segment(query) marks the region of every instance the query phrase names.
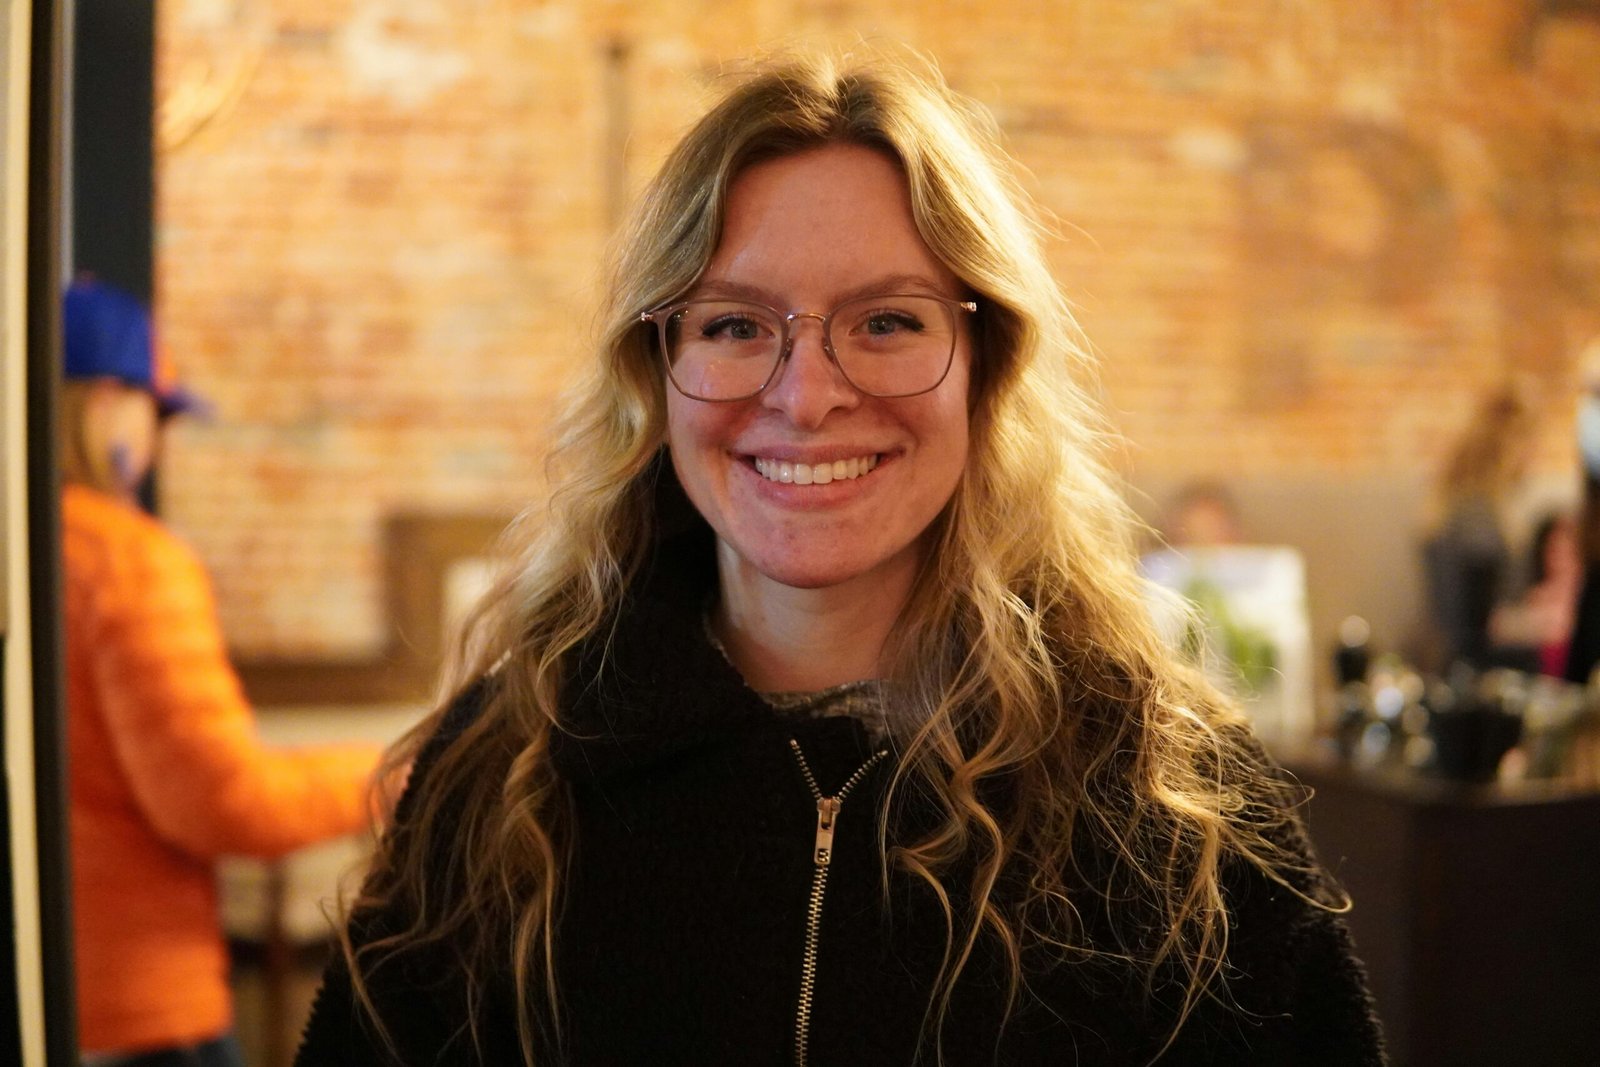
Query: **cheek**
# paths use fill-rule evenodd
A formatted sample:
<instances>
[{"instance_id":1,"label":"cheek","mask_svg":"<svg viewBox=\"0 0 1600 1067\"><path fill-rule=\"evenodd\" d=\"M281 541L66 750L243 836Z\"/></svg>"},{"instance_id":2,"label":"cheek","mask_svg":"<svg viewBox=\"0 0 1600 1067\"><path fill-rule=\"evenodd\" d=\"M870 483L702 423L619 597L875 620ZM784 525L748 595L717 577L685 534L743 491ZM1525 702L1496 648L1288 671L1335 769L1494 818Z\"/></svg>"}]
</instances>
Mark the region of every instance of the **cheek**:
<instances>
[{"instance_id":1,"label":"cheek","mask_svg":"<svg viewBox=\"0 0 1600 1067\"><path fill-rule=\"evenodd\" d=\"M675 394L668 398L667 413L667 442L675 457L681 455L685 458L696 449L702 446L707 435L707 412L698 409L706 407Z\"/></svg>"},{"instance_id":2,"label":"cheek","mask_svg":"<svg viewBox=\"0 0 1600 1067\"><path fill-rule=\"evenodd\" d=\"M691 493L694 480L693 451L693 436L690 423L676 405L669 401L666 442L673 468L681 485Z\"/></svg>"},{"instance_id":3,"label":"cheek","mask_svg":"<svg viewBox=\"0 0 1600 1067\"><path fill-rule=\"evenodd\" d=\"M142 403L142 396L121 406L115 429L116 439L132 460L142 467L148 463L153 454L157 428L157 418L153 405Z\"/></svg>"},{"instance_id":4,"label":"cheek","mask_svg":"<svg viewBox=\"0 0 1600 1067\"><path fill-rule=\"evenodd\" d=\"M944 404L939 423L932 431L938 435L949 456L949 461L958 473L965 468L969 452L972 417L975 403L969 387L968 365L963 357L952 370L952 378L956 377L959 370L959 378L951 383L954 387Z\"/></svg>"},{"instance_id":5,"label":"cheek","mask_svg":"<svg viewBox=\"0 0 1600 1067\"><path fill-rule=\"evenodd\" d=\"M680 400L676 395L670 394L667 399L666 424L666 441L668 448L675 453L684 447L685 423L685 417L680 405Z\"/></svg>"},{"instance_id":6,"label":"cheek","mask_svg":"<svg viewBox=\"0 0 1600 1067\"><path fill-rule=\"evenodd\" d=\"M667 417L667 442L674 467L681 483L698 505L703 505L696 495L696 488L705 486L712 477L731 433L729 414L718 405L710 405L675 396L669 399Z\"/></svg>"},{"instance_id":7,"label":"cheek","mask_svg":"<svg viewBox=\"0 0 1600 1067\"><path fill-rule=\"evenodd\" d=\"M944 503L949 504L961 484L969 454L969 445L964 424L961 429L963 435L951 442L949 464L949 490Z\"/></svg>"},{"instance_id":8,"label":"cheek","mask_svg":"<svg viewBox=\"0 0 1600 1067\"><path fill-rule=\"evenodd\" d=\"M958 493L969 458L968 422L962 393L954 393L951 402L941 402L937 411L930 411L915 429L920 440L916 489L905 501L915 509L917 520L925 524L933 522Z\"/></svg>"},{"instance_id":9,"label":"cheek","mask_svg":"<svg viewBox=\"0 0 1600 1067\"><path fill-rule=\"evenodd\" d=\"M942 461L940 465L943 478L941 509L948 504L958 490L969 460L970 448L970 424L966 394L964 387L948 406L943 419L932 431L939 435L938 448Z\"/></svg>"}]
</instances>

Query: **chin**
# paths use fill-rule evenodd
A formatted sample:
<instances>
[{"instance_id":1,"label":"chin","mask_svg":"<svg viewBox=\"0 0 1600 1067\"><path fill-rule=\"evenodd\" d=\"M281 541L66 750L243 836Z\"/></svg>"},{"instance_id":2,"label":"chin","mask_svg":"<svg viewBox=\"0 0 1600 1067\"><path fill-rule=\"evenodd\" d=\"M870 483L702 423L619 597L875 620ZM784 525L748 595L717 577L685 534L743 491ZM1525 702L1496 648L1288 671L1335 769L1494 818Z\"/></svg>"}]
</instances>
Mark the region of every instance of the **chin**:
<instances>
[{"instance_id":1,"label":"chin","mask_svg":"<svg viewBox=\"0 0 1600 1067\"><path fill-rule=\"evenodd\" d=\"M788 587L800 589L820 589L844 584L870 573L871 568L854 568L835 566L822 566L795 560L763 561L752 564L753 569L769 580Z\"/></svg>"},{"instance_id":2,"label":"chin","mask_svg":"<svg viewBox=\"0 0 1600 1067\"><path fill-rule=\"evenodd\" d=\"M734 554L744 567L770 581L790 588L810 590L856 585L870 590L877 584L889 588L899 584L898 578L904 566L915 566L914 562L900 553L891 553L882 556L872 553L842 558L828 558L825 553L789 552L747 556L735 550Z\"/></svg>"}]
</instances>

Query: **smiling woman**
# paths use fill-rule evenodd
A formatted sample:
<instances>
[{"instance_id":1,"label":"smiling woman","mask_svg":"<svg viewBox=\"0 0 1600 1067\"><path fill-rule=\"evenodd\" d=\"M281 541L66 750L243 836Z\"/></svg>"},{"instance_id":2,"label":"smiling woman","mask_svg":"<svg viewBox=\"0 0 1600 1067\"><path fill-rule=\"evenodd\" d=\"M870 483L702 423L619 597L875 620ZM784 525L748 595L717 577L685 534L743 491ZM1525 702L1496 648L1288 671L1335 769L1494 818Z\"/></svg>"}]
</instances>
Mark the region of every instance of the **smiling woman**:
<instances>
[{"instance_id":1,"label":"smiling woman","mask_svg":"<svg viewBox=\"0 0 1600 1067\"><path fill-rule=\"evenodd\" d=\"M778 62L752 73L690 131L644 194L611 272L595 375L567 420L550 510L525 522L526 550L477 612L449 701L395 755L416 760L412 783L351 912L300 1051L300 1064L699 1063L1379 1063L1384 1057L1362 976L1337 913L1345 901L1312 860L1287 789L1229 702L1159 640L1134 563L1132 522L1100 457L1106 433L1082 380L1089 365L989 121L918 61L877 54Z\"/></svg>"}]
</instances>

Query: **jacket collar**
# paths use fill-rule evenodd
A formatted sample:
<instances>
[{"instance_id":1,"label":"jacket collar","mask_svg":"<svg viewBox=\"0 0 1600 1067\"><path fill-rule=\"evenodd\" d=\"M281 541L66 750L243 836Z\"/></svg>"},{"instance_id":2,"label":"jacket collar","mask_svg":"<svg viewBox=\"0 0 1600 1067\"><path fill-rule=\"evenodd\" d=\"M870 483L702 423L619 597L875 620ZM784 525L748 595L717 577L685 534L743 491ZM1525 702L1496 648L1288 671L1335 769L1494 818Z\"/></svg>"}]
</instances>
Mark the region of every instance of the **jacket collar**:
<instances>
[{"instance_id":1,"label":"jacket collar","mask_svg":"<svg viewBox=\"0 0 1600 1067\"><path fill-rule=\"evenodd\" d=\"M773 725L776 715L707 638L703 615L717 588L713 536L704 523L660 540L613 618L577 650L565 690L560 731L552 736L552 760L568 780L595 781L648 765L739 731Z\"/></svg>"}]
</instances>

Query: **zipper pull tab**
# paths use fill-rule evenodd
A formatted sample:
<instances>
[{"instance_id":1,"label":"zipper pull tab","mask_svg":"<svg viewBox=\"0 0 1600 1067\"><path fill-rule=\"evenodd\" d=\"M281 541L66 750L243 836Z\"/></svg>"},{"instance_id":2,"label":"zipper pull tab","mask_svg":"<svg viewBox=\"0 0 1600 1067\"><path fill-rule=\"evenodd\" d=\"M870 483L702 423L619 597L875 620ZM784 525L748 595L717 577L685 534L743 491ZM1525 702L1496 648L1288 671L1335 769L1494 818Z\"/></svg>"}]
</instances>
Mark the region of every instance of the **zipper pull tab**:
<instances>
[{"instance_id":1,"label":"zipper pull tab","mask_svg":"<svg viewBox=\"0 0 1600 1067\"><path fill-rule=\"evenodd\" d=\"M836 797L824 797L817 800L818 818L814 859L815 866L824 867L830 865L836 817L842 802Z\"/></svg>"}]
</instances>

